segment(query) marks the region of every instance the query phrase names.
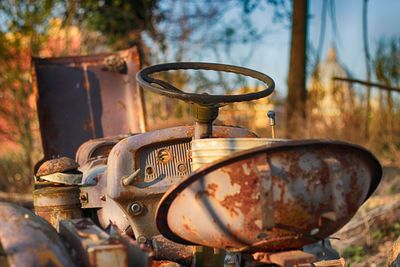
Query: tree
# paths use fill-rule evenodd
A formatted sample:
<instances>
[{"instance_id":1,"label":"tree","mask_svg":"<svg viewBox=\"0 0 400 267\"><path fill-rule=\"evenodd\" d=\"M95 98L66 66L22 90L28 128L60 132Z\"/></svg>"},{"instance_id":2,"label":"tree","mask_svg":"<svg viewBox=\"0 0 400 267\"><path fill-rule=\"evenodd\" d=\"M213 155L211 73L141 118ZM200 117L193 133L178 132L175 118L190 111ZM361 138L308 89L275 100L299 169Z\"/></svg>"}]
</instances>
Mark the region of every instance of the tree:
<instances>
[{"instance_id":1,"label":"tree","mask_svg":"<svg viewBox=\"0 0 400 267\"><path fill-rule=\"evenodd\" d=\"M260 39L261 35L252 23L251 17L255 8L260 5L261 1L239 0L222 2L210 0L192 1L157 0L119 1L87 1L76 2L74 8L70 8L67 17L74 16L78 23L89 29L101 32L107 39L107 44L113 49L124 49L137 44L142 50L142 59L146 59L146 63L154 63L174 60L181 61L190 53L191 59L195 55L201 56L224 52L228 56L233 44L242 44L254 42ZM238 15L232 18L232 14Z\"/></svg>"},{"instance_id":2,"label":"tree","mask_svg":"<svg viewBox=\"0 0 400 267\"><path fill-rule=\"evenodd\" d=\"M299 0L297 1L293 1L293 12L292 19L291 38L290 59L288 83L288 93L286 111L287 112L286 125L287 134L289 138L293 138L300 128L304 126L306 115L306 99L307 95L306 90L306 54L307 32L307 0Z\"/></svg>"},{"instance_id":3,"label":"tree","mask_svg":"<svg viewBox=\"0 0 400 267\"><path fill-rule=\"evenodd\" d=\"M376 78L386 86L395 87L400 87L400 39L398 36L397 38L387 39L382 39L379 43L375 54L374 61L375 72ZM388 130L388 132L384 134L391 138L395 127L394 118L395 109L394 111L394 103L392 93L389 89L386 93L386 105L383 105L383 99L381 99L380 104L383 108L381 110L384 115L384 124L383 128ZM379 93L382 95L382 92Z\"/></svg>"},{"instance_id":4,"label":"tree","mask_svg":"<svg viewBox=\"0 0 400 267\"><path fill-rule=\"evenodd\" d=\"M37 122L34 110L34 98L31 84L30 67L30 56L38 53L45 38L42 33L46 31L46 26L53 7L53 1L24 1L17 0L13 1L0 1L0 17L6 20L0 29L0 67L2 74L0 78L1 101L0 112L1 116L0 133L0 138L19 144L21 148L25 167L31 172L33 168L33 164L32 155L35 151L35 144L34 129Z\"/></svg>"},{"instance_id":5,"label":"tree","mask_svg":"<svg viewBox=\"0 0 400 267\"><path fill-rule=\"evenodd\" d=\"M363 32L363 38L364 52L366 71L366 76L367 82L371 82L371 62L369 49L368 34L368 0L364 0L363 3L363 14L362 18ZM365 136L368 140L369 136L369 127L371 108L371 87L367 85L366 108L365 129Z\"/></svg>"},{"instance_id":6,"label":"tree","mask_svg":"<svg viewBox=\"0 0 400 267\"><path fill-rule=\"evenodd\" d=\"M35 99L35 93L33 89L31 73L31 56L60 56L71 52L68 43L73 37L69 28L65 28L60 19L54 19L59 9L59 1L52 0L36 1L11 0L9 1L0 1L0 19L4 20L0 29L0 67L1 71L0 82L0 99L2 104L0 108L0 140L19 145L18 151L14 151L14 158L21 155L23 159L23 163L18 162L19 165L23 165L23 175L32 175L33 165L40 155L39 142L38 122L36 114ZM80 44L75 42L74 47L75 53L79 53ZM75 27L75 32L80 31Z\"/></svg>"},{"instance_id":7,"label":"tree","mask_svg":"<svg viewBox=\"0 0 400 267\"><path fill-rule=\"evenodd\" d=\"M98 31L106 37L108 45L113 49L123 49L135 45L139 46L143 65L175 61L201 61L205 57L214 56L217 60L224 56L231 59L236 56L230 53L235 44L255 44L262 36L251 20L255 8L261 5L263 1L238 0L221 2L212 0L192 1L158 0L140 1L104 1L100 2L82 1L75 6L74 16L81 25L91 30ZM237 88L238 84L243 84L234 79L225 79L226 75L218 75L217 81L212 81L209 76L200 71L193 73L176 71L172 73L163 73L162 79L171 82L178 87L190 84L189 90L198 91L207 87L207 92L212 94L213 86L225 90ZM180 116L188 110L185 104L173 99L158 96L145 92L147 103L147 114L151 114L148 120L166 120L171 119L171 123L176 114ZM154 122L148 125L161 125L160 121ZM250 55L254 49L249 49ZM216 82L220 86L215 86ZM230 60L236 62L239 60Z\"/></svg>"},{"instance_id":8,"label":"tree","mask_svg":"<svg viewBox=\"0 0 400 267\"><path fill-rule=\"evenodd\" d=\"M77 23L85 28L97 31L106 37L106 44L114 50L124 49L133 46L142 46L142 32L147 31L152 37L156 38L156 23L157 19L153 16L158 6L158 0L115 1L110 0L102 1L97 1L85 0L83 1L71 1L65 11L65 19L69 21L76 20Z\"/></svg>"}]
</instances>

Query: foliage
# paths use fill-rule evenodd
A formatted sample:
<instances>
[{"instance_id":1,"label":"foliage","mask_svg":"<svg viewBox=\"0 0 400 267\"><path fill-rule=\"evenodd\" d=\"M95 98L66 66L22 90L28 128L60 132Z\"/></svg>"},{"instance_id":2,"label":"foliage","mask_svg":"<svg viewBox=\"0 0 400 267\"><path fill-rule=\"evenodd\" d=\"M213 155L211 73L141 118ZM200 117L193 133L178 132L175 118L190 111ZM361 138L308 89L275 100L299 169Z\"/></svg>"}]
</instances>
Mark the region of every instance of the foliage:
<instances>
[{"instance_id":1,"label":"foliage","mask_svg":"<svg viewBox=\"0 0 400 267\"><path fill-rule=\"evenodd\" d=\"M0 18L7 21L3 25L0 31L0 54L0 68L2 72L0 79L0 88L1 92L0 96L2 104L0 108L1 119L0 124L0 134L3 139L20 144L22 150L24 162L24 166L29 169L33 168L32 154L35 149L35 138L33 135L33 131L36 126L36 119L34 109L34 98L31 84L30 67L30 56L38 53L46 37L43 33L46 31L50 15L53 9L54 2L49 0L43 1L36 1L10 0L10 1L0 1Z\"/></svg>"},{"instance_id":2,"label":"foliage","mask_svg":"<svg viewBox=\"0 0 400 267\"><path fill-rule=\"evenodd\" d=\"M107 43L114 49L120 49L129 47L135 44L141 46L145 57L153 63L175 60L180 61L189 56L192 61L197 57L213 55L218 56L223 55L233 57L230 53L233 45L242 44L253 44L262 38L263 32L255 27L252 18L255 8L262 8L271 3L277 11L282 9L281 1L263 1L259 0L251 1L246 0L220 1L207 0L197 1L153 0L121 1L93 1L87 0L78 2L69 11L78 21L82 25L92 30L101 32L107 39Z\"/></svg>"},{"instance_id":3,"label":"foliage","mask_svg":"<svg viewBox=\"0 0 400 267\"><path fill-rule=\"evenodd\" d=\"M59 1L53 0L34 1L14 0L8 1L0 1L0 21L2 25L0 29L0 68L2 72L0 78L0 99L2 104L0 108L0 141L13 148L12 154L8 154L0 160L2 178L9 182L14 177L23 177L25 182L31 180L33 169L33 164L40 158L40 144L35 102L35 94L32 83L31 70L31 56L51 56L61 55L67 52L72 52L66 49L66 44L71 38L69 29L62 29L64 26L59 19L55 19L61 7ZM14 162L18 167L12 167ZM64 40L60 40L59 35Z\"/></svg>"},{"instance_id":4,"label":"foliage","mask_svg":"<svg viewBox=\"0 0 400 267\"><path fill-rule=\"evenodd\" d=\"M384 237L384 232L380 229L378 229L374 231L373 230L372 235L371 233L373 239L376 240L382 240Z\"/></svg>"},{"instance_id":5,"label":"foliage","mask_svg":"<svg viewBox=\"0 0 400 267\"><path fill-rule=\"evenodd\" d=\"M25 158L19 153L10 153L3 155L0 159L0 171L1 175L0 184L0 191L17 192L21 193L21 192L30 190L30 182L32 175L31 170L25 167Z\"/></svg>"},{"instance_id":6,"label":"foliage","mask_svg":"<svg viewBox=\"0 0 400 267\"><path fill-rule=\"evenodd\" d=\"M117 49L126 48L134 45L140 43L142 31L147 31L152 36L157 38L156 23L160 18L154 17L155 11L158 7L158 0L114 1L112 0L100 1L84 0L86 1L73 2L75 6L66 11L74 12L75 17L79 19L79 24L85 23L92 29L100 32L107 37L107 43ZM71 16L71 14L66 15Z\"/></svg>"},{"instance_id":7,"label":"foliage","mask_svg":"<svg viewBox=\"0 0 400 267\"><path fill-rule=\"evenodd\" d=\"M381 39L378 44L377 50L376 50L374 62L375 68L375 72L377 79L387 85L395 87L400 85L400 37L395 37L390 39Z\"/></svg>"},{"instance_id":8,"label":"foliage","mask_svg":"<svg viewBox=\"0 0 400 267\"><path fill-rule=\"evenodd\" d=\"M384 153L395 158L399 154L400 146L400 140L399 115L400 113L399 98L390 91L379 91L379 101L378 99L379 113L374 114L380 124L376 129L376 136L378 136L375 143L380 144ZM400 87L400 37L394 37L390 39L381 39L378 44L377 49L374 56L373 65L375 71L375 75L378 81L385 85L393 87Z\"/></svg>"},{"instance_id":9,"label":"foliage","mask_svg":"<svg viewBox=\"0 0 400 267\"><path fill-rule=\"evenodd\" d=\"M343 257L347 259L347 260L351 260L353 262L361 262L364 258L366 255L366 253L363 247L361 246L355 245L357 246L351 246L345 249L343 253Z\"/></svg>"}]
</instances>

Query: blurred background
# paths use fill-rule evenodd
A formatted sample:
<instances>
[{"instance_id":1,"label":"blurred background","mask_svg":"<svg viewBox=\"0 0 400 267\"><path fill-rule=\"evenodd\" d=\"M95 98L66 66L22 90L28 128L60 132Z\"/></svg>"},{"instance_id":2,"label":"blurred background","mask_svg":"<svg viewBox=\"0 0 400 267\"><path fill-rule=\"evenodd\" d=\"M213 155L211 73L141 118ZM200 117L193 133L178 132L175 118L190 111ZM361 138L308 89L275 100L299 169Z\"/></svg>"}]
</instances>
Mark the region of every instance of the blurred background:
<instances>
[{"instance_id":1,"label":"blurred background","mask_svg":"<svg viewBox=\"0 0 400 267\"><path fill-rule=\"evenodd\" d=\"M142 65L179 61L205 61L237 65L258 70L271 76L276 81L276 93L267 99L230 105L223 108L218 123L247 127L265 137L271 136L266 113L274 109L277 116L277 135L281 138L325 138L345 140L367 147L378 157L384 167L384 179L377 193L363 207L350 225L341 232L343 242L338 242L341 252L356 266L371 266L383 262L389 245L400 235L400 163L400 16L400 0L360 0L346 1L324 0L227 0L135 0L129 1L5 0L0 2L0 195L1 199L29 199L34 164L42 157L41 144L36 108L36 93L33 86L31 57L53 57L82 55L116 51L135 46L139 48ZM237 94L261 89L260 84L240 76L211 74L206 71L176 72L164 77L179 88L195 92ZM188 107L184 103L145 92L148 130L191 123Z\"/></svg>"}]
</instances>

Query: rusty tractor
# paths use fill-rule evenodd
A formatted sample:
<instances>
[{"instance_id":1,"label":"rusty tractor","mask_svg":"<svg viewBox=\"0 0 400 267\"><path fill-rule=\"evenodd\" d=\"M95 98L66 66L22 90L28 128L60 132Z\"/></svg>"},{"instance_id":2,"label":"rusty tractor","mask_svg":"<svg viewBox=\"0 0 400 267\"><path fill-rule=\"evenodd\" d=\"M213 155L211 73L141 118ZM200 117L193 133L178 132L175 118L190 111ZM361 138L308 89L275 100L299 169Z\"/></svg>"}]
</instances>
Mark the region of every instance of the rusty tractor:
<instances>
[{"instance_id":1,"label":"rusty tractor","mask_svg":"<svg viewBox=\"0 0 400 267\"><path fill-rule=\"evenodd\" d=\"M10 203L0 203L0 237L2 252L0 262L7 266L247 266L345 266L344 261L329 244L330 237L349 221L378 185L382 174L380 163L369 151L357 145L331 140L292 140L272 138L261 138L255 133L242 127L214 125L220 107L231 103L253 100L269 96L274 90L274 82L269 76L253 70L222 64L181 62L156 65L141 69L137 49L102 55L58 58L33 58L37 97L37 103L44 157L37 165L34 178L33 212ZM163 80L156 78L154 74L166 71L187 69L221 71L252 77L264 83L264 90L238 95L217 95L188 93ZM194 125L147 131L143 90L184 101L191 106ZM275 126L274 113L269 111L270 126Z\"/></svg>"}]
</instances>

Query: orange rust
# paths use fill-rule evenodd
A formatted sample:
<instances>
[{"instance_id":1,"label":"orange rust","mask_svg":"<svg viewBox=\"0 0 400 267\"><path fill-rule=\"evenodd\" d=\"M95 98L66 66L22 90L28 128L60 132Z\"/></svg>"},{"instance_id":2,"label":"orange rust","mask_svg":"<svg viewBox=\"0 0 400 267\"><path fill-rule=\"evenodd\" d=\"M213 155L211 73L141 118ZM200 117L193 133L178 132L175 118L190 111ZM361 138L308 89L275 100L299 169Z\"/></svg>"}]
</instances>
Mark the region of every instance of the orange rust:
<instances>
[{"instance_id":1,"label":"orange rust","mask_svg":"<svg viewBox=\"0 0 400 267\"><path fill-rule=\"evenodd\" d=\"M179 238L199 244L221 248L228 247L240 249L243 243L251 242L249 250L258 251L273 251L298 248L329 236L342 227L354 214L357 208L365 199L366 190L370 195L378 184L381 174L379 162L368 152L356 146L339 142L310 140L312 141L292 141L271 147L261 147L237 153L208 166L193 174L184 180L165 195L159 207L158 214L175 214L166 218L175 221L169 225L170 229L163 227L159 222L157 225L162 234L173 240ZM198 203L192 194L185 195L186 190L198 190L198 186L205 182L215 181L221 177L221 172L228 177L226 188L222 184L217 188L207 187L207 192L201 192L196 197L200 196L206 200L209 195L218 195L218 201L210 201L212 209L224 210L220 217L212 214L205 218L197 219L195 209L188 218L191 227L203 234L205 230L202 226L202 220L214 221L216 236L209 236L205 234L198 236L188 231L182 237L177 229L182 225L178 210L181 203ZM260 204L261 188L276 195L267 204L273 207L274 224L271 231L261 229L263 216L268 216L264 211L271 212L271 209L261 209ZM335 212L345 201L350 202L338 219L334 217L322 217L324 213ZM173 202L178 195L180 196L180 202ZM267 162L270 167L264 167ZM351 188L341 188L347 185Z\"/></svg>"},{"instance_id":2,"label":"orange rust","mask_svg":"<svg viewBox=\"0 0 400 267\"><path fill-rule=\"evenodd\" d=\"M178 263L170 261L165 260L162 260L158 261L153 261L152 265L150 266L155 267L179 267L180 265Z\"/></svg>"},{"instance_id":3,"label":"orange rust","mask_svg":"<svg viewBox=\"0 0 400 267\"><path fill-rule=\"evenodd\" d=\"M296 250L292 251L288 251L275 253L258 253L252 256L258 261L264 263L275 264L279 264L277 265L285 267L292 266L298 266L298 264L302 264L313 263L316 259L317 258L313 255L308 253L306 253L300 250Z\"/></svg>"},{"instance_id":4,"label":"orange rust","mask_svg":"<svg viewBox=\"0 0 400 267\"><path fill-rule=\"evenodd\" d=\"M196 192L195 197L195 198L200 200L203 196L203 195L215 198L215 194L218 188L218 185L214 183L211 183L210 185L209 183L206 190L200 190Z\"/></svg>"},{"instance_id":5,"label":"orange rust","mask_svg":"<svg viewBox=\"0 0 400 267\"><path fill-rule=\"evenodd\" d=\"M207 189L208 187L209 196L213 196L214 197L216 192L218 188L218 185L214 183L210 183L209 185L208 183Z\"/></svg>"},{"instance_id":6,"label":"orange rust","mask_svg":"<svg viewBox=\"0 0 400 267\"><path fill-rule=\"evenodd\" d=\"M257 207L260 202L259 198L252 198L253 193L255 188L259 188L258 172L256 165L257 164L254 160L247 161L250 172L246 173L244 169L242 164L233 164L226 168L223 168L222 171L228 174L232 185L236 184L240 186L240 192L234 195L228 195L219 203L224 207L230 212L231 216L239 215L238 210L247 218L254 223L254 219L251 218L255 216L255 214L251 214L253 209L250 207ZM257 227L256 225L253 226Z\"/></svg>"},{"instance_id":7,"label":"orange rust","mask_svg":"<svg viewBox=\"0 0 400 267\"><path fill-rule=\"evenodd\" d=\"M36 174L36 176L43 176L53 174L59 172L64 172L77 169L79 165L76 161L70 158L66 157L60 157L58 158L49 160L44 162L39 168Z\"/></svg>"},{"instance_id":8,"label":"orange rust","mask_svg":"<svg viewBox=\"0 0 400 267\"><path fill-rule=\"evenodd\" d=\"M184 225L183 223L184 228L188 231L192 231L192 230L189 225L185 223Z\"/></svg>"}]
</instances>

